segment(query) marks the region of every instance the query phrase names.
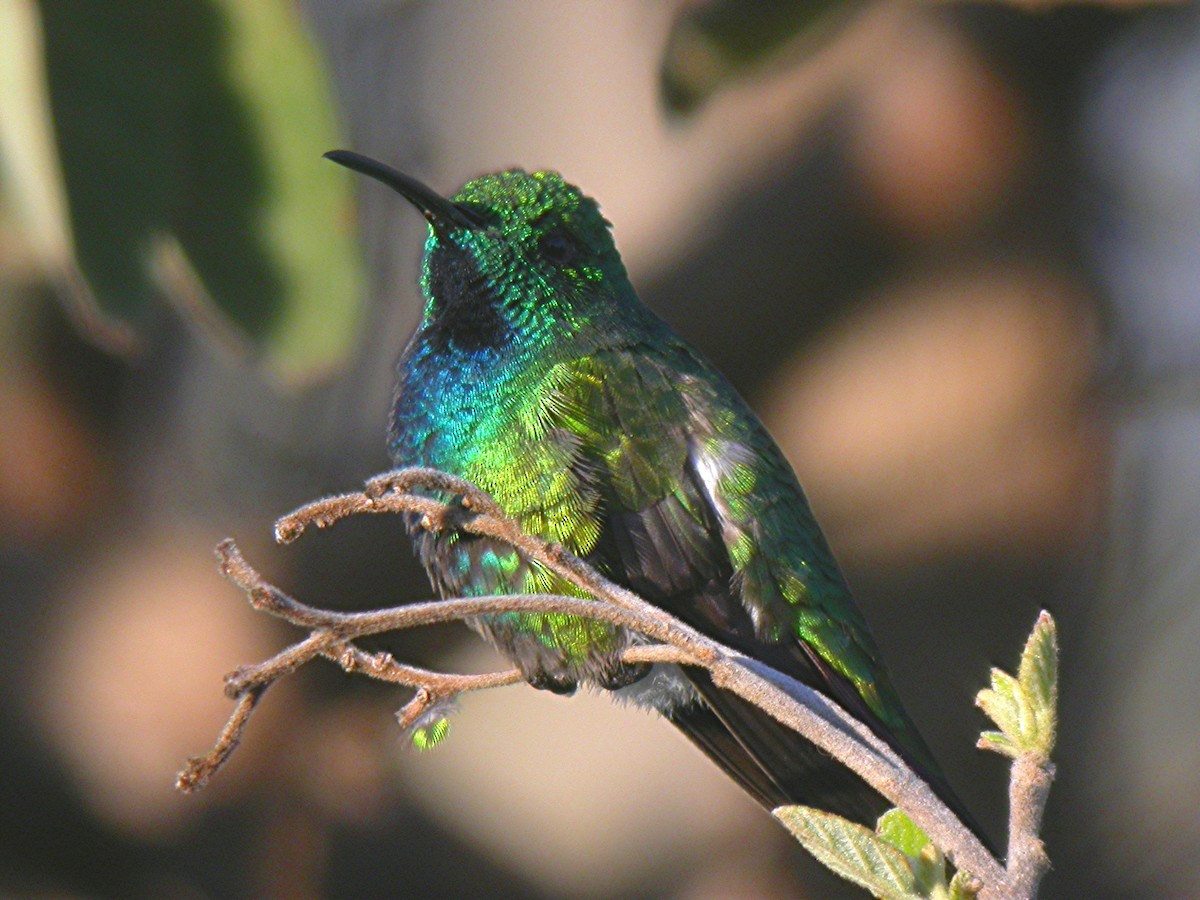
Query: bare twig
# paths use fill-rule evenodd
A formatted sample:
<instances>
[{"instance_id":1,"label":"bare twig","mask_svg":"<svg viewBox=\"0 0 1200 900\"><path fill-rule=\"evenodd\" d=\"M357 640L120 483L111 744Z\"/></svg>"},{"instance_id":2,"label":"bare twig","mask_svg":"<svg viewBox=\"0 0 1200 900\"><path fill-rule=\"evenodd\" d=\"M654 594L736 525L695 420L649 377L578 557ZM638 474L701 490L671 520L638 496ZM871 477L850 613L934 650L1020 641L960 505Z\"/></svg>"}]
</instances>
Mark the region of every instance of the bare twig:
<instances>
[{"instance_id":1,"label":"bare twig","mask_svg":"<svg viewBox=\"0 0 1200 900\"><path fill-rule=\"evenodd\" d=\"M176 788L185 793L192 793L204 787L228 759L240 742L241 736L249 719L265 691L265 686L258 686L242 695L226 725L222 730L212 749L202 757L192 757L177 777Z\"/></svg>"},{"instance_id":2,"label":"bare twig","mask_svg":"<svg viewBox=\"0 0 1200 900\"><path fill-rule=\"evenodd\" d=\"M1049 868L1050 862L1039 836L1044 812L1054 774L1054 765L1042 755L1034 753L1024 753L1013 762L1009 791L1010 803L1009 852L1008 874L1013 887L1014 897L1035 897L1041 880Z\"/></svg>"},{"instance_id":3,"label":"bare twig","mask_svg":"<svg viewBox=\"0 0 1200 900\"><path fill-rule=\"evenodd\" d=\"M245 590L253 606L311 631L310 636L261 664L241 668L227 678L228 690L240 699L239 709L276 680L319 655L349 670L416 689L417 693L401 712L402 721L414 722L435 703L468 691L515 683L521 679L515 670L478 676L437 673L399 664L388 654L368 654L353 645L353 640L366 635L505 612L556 612L609 622L662 643L628 648L624 658L631 662L672 662L708 668L715 684L750 701L848 766L890 801L901 807L958 866L974 874L985 885L981 897L1033 897L1032 893L1018 893L1014 867L1007 871L886 743L822 694L710 639L608 579L560 546L526 534L483 492L462 480L434 470L406 469L371 480L365 492L332 497L306 505L276 522L276 539L288 544L311 526L323 528L349 516L365 513L401 513L417 516L421 525L432 530L453 529L502 541L595 599L550 595L508 595L450 599L361 613L332 612L306 606L266 582L242 557L230 540L217 547L223 572ZM230 755L256 698L240 718L237 711L211 753L192 762L180 778L180 789L198 789ZM1040 813L1025 818L1036 850ZM1015 840L1010 850L1033 845ZM1021 885L1036 890L1036 878Z\"/></svg>"}]
</instances>

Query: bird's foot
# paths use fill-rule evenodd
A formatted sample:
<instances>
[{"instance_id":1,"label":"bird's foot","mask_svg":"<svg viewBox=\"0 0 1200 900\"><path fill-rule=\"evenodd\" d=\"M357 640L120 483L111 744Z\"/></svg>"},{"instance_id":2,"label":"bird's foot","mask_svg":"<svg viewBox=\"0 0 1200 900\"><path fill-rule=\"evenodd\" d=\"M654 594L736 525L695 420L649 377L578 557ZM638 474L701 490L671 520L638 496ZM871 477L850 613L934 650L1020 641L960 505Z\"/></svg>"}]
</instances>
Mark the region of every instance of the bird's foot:
<instances>
[{"instance_id":1,"label":"bird's foot","mask_svg":"<svg viewBox=\"0 0 1200 900\"><path fill-rule=\"evenodd\" d=\"M619 665L598 675L595 679L595 683L600 687L606 690L613 691L626 687L644 678L650 671L652 666L647 663L632 665Z\"/></svg>"},{"instance_id":2,"label":"bird's foot","mask_svg":"<svg viewBox=\"0 0 1200 900\"><path fill-rule=\"evenodd\" d=\"M562 696L569 696L573 694L578 686L575 679L566 675L553 674L542 670L526 676L530 685L536 689L549 691Z\"/></svg>"}]
</instances>

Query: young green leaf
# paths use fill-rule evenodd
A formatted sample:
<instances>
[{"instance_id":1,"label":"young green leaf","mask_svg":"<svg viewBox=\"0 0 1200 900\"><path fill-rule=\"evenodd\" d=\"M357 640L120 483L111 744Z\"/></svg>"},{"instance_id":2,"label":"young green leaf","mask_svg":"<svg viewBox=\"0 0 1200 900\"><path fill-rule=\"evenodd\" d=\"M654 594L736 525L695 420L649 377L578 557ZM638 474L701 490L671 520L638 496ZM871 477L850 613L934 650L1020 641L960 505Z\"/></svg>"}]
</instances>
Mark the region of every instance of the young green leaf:
<instances>
[{"instance_id":1,"label":"young green leaf","mask_svg":"<svg viewBox=\"0 0 1200 900\"><path fill-rule=\"evenodd\" d=\"M900 808L893 808L884 813L877 822L876 833L907 856L916 858L930 841L926 834Z\"/></svg>"},{"instance_id":2,"label":"young green leaf","mask_svg":"<svg viewBox=\"0 0 1200 900\"><path fill-rule=\"evenodd\" d=\"M877 822L876 832L881 838L894 846L907 856L915 878L915 887L923 897L945 897L947 889L945 857L922 830L901 809L895 808L886 812Z\"/></svg>"},{"instance_id":3,"label":"young green leaf","mask_svg":"<svg viewBox=\"0 0 1200 900\"><path fill-rule=\"evenodd\" d=\"M1048 757L1054 746L1057 722L1057 642L1055 625L1049 614L1043 610L1024 649L1016 678L998 669L992 669L992 687L979 692L976 703L999 728L1000 732L984 732L979 743L979 747L1013 757L1028 752Z\"/></svg>"},{"instance_id":4,"label":"young green leaf","mask_svg":"<svg viewBox=\"0 0 1200 900\"><path fill-rule=\"evenodd\" d=\"M919 900L916 878L906 856L889 842L863 826L835 815L804 806L786 806L774 810L774 814L813 856L838 875L863 887L879 898L890 900Z\"/></svg>"},{"instance_id":5,"label":"young green leaf","mask_svg":"<svg viewBox=\"0 0 1200 900\"><path fill-rule=\"evenodd\" d=\"M1018 678L1024 693L1028 699L1033 717L1038 751L1048 757L1053 748L1056 736L1058 646L1055 623L1048 613L1043 610L1024 649L1018 673Z\"/></svg>"}]
</instances>

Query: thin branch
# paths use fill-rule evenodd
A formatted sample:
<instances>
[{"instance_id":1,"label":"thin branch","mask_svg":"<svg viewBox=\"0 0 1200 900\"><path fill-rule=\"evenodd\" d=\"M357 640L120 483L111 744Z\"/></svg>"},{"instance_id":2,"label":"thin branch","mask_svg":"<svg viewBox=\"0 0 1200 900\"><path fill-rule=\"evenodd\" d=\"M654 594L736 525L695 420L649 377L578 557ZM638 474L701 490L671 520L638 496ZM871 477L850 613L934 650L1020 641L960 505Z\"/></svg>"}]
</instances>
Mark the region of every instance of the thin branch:
<instances>
[{"instance_id":1,"label":"thin branch","mask_svg":"<svg viewBox=\"0 0 1200 900\"><path fill-rule=\"evenodd\" d=\"M225 763L239 744L246 725L266 690L265 684L247 692L240 697L234 710L211 750L203 756L189 758L184 769L177 777L176 786L181 792L192 793L205 787L210 779Z\"/></svg>"},{"instance_id":2,"label":"thin branch","mask_svg":"<svg viewBox=\"0 0 1200 900\"><path fill-rule=\"evenodd\" d=\"M1022 753L1013 763L1009 789L1010 809L1008 874L1013 887L1014 896L1035 898L1041 880L1050 867L1050 860L1039 837L1043 816L1055 770L1054 765L1040 753Z\"/></svg>"},{"instance_id":3,"label":"thin branch","mask_svg":"<svg viewBox=\"0 0 1200 900\"><path fill-rule=\"evenodd\" d=\"M453 529L502 541L596 599L536 594L457 598L360 613L331 612L306 606L266 582L242 557L230 540L217 548L223 572L245 590L254 607L312 631L312 635L264 663L236 670L228 679L229 690L243 698L261 694L267 685L319 655L333 660L345 669L415 688L418 692L400 714L410 722L438 701L463 692L519 682L520 676L514 671L479 676L436 673L397 664L388 654L368 654L353 646L352 640L366 635L505 612L564 613L612 623L662 643L628 648L628 661L668 661L707 668L718 686L745 698L845 764L889 800L902 808L961 867L983 881L982 897L1033 897L1031 893L1017 893L1013 868L1009 873L886 743L822 694L710 639L608 579L560 546L523 533L517 523L505 517L488 495L460 479L432 470L408 468L371 480L365 492L332 497L306 505L276 522L276 537L282 543L294 541L310 527L325 528L346 517L366 513L400 513L416 517L421 526L433 530ZM203 761L217 760L189 783L199 786L227 759L232 746L219 753L224 743L235 744L245 723L231 720L216 747ZM449 502L410 492L414 490L452 496ZM1037 826L1038 814L1021 827ZM181 788L194 766L180 776ZM1012 852L1027 844L1014 841Z\"/></svg>"}]
</instances>

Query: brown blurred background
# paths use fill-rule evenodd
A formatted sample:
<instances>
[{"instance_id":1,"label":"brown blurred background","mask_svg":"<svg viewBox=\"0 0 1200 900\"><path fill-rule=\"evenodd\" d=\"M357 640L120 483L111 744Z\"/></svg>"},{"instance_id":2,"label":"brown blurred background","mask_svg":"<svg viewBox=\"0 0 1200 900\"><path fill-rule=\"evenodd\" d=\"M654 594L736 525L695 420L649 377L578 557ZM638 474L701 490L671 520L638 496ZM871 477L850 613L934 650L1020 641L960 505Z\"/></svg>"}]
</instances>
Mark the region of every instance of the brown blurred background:
<instances>
[{"instance_id":1,"label":"brown blurred background","mask_svg":"<svg viewBox=\"0 0 1200 900\"><path fill-rule=\"evenodd\" d=\"M998 839L1005 824L1005 765L972 749L983 721L970 705L993 663L1011 667L1040 607L1057 616L1062 647L1061 749L1045 834L1052 862L1045 897L1198 896L1200 580L1200 7L852 4L817 22L757 22L766 5L532 0L270 3L326 80L323 98L270 70L232 3L14 3L1 12L26 41L0 79L0 602L6 624L0 661L0 891L15 896L852 897L665 724L592 695L565 700L518 687L467 699L443 749L408 752L391 716L402 695L317 666L271 691L231 765L198 797L175 794L172 778L187 756L206 750L228 712L222 673L275 652L298 634L253 613L214 568L211 547L228 534L273 578L310 604L361 609L428 597L397 521L351 521L283 550L268 541L275 516L382 471L393 362L418 313L416 282L423 224L405 203L367 185L358 203L300 122L319 102L331 104L335 141L389 162L448 192L478 173L512 165L556 168L601 201L642 298L710 356L753 401L793 461L915 717L961 795ZM292 239L292 222L318 245L360 239L364 263L319 292L301 329L295 270L254 248ZM465 628L441 628L385 642L402 658L433 667L480 671L498 662ZM137 334L138 350L86 312L88 295ZM261 219L288 196L292 218ZM238 93L255 77L279 93Z\"/></svg>"}]
</instances>

